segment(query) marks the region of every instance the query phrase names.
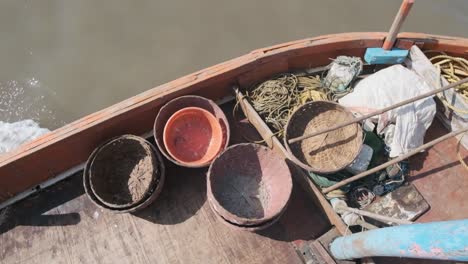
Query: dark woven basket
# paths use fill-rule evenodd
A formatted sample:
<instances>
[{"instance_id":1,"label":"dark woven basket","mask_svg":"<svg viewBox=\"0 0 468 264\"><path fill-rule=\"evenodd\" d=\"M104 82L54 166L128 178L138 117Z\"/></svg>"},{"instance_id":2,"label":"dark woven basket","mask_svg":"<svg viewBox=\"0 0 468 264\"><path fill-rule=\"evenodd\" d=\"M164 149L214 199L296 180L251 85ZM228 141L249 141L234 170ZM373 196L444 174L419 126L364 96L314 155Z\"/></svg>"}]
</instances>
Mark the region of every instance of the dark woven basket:
<instances>
[{"instance_id":1,"label":"dark woven basket","mask_svg":"<svg viewBox=\"0 0 468 264\"><path fill-rule=\"evenodd\" d=\"M0 227L4 224L6 224L8 220L10 213L11 207L8 207L8 206L1 209L0 210Z\"/></svg>"},{"instance_id":2,"label":"dark woven basket","mask_svg":"<svg viewBox=\"0 0 468 264\"><path fill-rule=\"evenodd\" d=\"M219 120L223 133L223 142L220 153L228 146L230 135L229 123L222 109L213 101L200 96L189 95L176 98L170 101L161 108L155 120L153 130L155 140L158 148L165 157L172 162L180 166L189 167L204 167L209 166L210 162L198 165L191 165L183 164L177 161L170 156L165 147L163 139L163 134L164 128L169 118L177 111L187 107L198 107L208 111L212 114Z\"/></svg>"},{"instance_id":3,"label":"dark woven basket","mask_svg":"<svg viewBox=\"0 0 468 264\"><path fill-rule=\"evenodd\" d=\"M131 135L125 135L110 140L94 150L87 162L83 174L83 181L85 190L89 198L97 205L103 208L122 213L129 212L134 212L143 208L149 205L157 198L161 191L165 178L165 167L161 156L155 148L148 142L142 138ZM111 150L117 150L109 147L116 142L122 143L128 145L128 141L135 141L129 144L139 144L144 151L136 151L148 156L152 159L144 159L139 158L140 163L136 163L132 158L139 157L134 154L127 155L126 160L120 161L123 163L128 162L129 158L134 165L140 165L145 161L151 168L151 179L149 184L144 184L141 195L133 196L128 194L133 191L128 189L129 176L128 169L117 171L118 177L111 177L107 181L105 176L101 178L102 174L96 173L94 166L98 163L102 163L103 159L109 157L101 154ZM125 199L120 199L116 202L111 195L117 192L125 193ZM130 171L130 173L136 173L139 178L143 177L148 172L138 171L138 166L134 166L135 170ZM101 170L101 172L111 172L118 168L120 164L112 162L115 168L106 168L109 166L102 166L107 169ZM111 159L107 161L116 161ZM91 180L95 177L94 181Z\"/></svg>"},{"instance_id":4,"label":"dark woven basket","mask_svg":"<svg viewBox=\"0 0 468 264\"><path fill-rule=\"evenodd\" d=\"M285 131L284 143L294 162L306 170L322 174L328 174L340 171L352 163L359 153L363 143L363 135L359 124L355 123L329 132L291 144L287 140L322 130L353 119L354 115L342 106L333 102L323 101L315 101L306 104L297 109L291 116L286 126Z\"/></svg>"},{"instance_id":5,"label":"dark woven basket","mask_svg":"<svg viewBox=\"0 0 468 264\"><path fill-rule=\"evenodd\" d=\"M239 144L230 147L213 161L209 169L207 179L207 193L208 199L214 211L227 221L237 225L250 226L254 225L259 226L271 221L284 211L289 200L292 190L292 182L290 170L284 159L266 147L256 144Z\"/></svg>"}]
</instances>

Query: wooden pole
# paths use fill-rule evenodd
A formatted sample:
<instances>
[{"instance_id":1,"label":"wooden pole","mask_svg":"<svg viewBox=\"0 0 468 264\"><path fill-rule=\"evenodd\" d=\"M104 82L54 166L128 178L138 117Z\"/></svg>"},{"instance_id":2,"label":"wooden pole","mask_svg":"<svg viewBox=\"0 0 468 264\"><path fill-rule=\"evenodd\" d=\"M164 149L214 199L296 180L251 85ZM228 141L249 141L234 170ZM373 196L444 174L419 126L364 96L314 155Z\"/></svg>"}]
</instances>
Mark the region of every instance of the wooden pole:
<instances>
[{"instance_id":1,"label":"wooden pole","mask_svg":"<svg viewBox=\"0 0 468 264\"><path fill-rule=\"evenodd\" d=\"M386 38L383 45L383 49L386 50L391 50L395 42L398 33L404 21L408 15L411 8L414 3L414 0L404 0L401 5L399 10L394 20Z\"/></svg>"},{"instance_id":2,"label":"wooden pole","mask_svg":"<svg viewBox=\"0 0 468 264\"><path fill-rule=\"evenodd\" d=\"M379 171L387 167L396 163L404 160L430 147L450 138L460 134L468 131L468 127L455 131L454 131L436 139L425 144L407 153L380 165L376 167L356 175L339 182L329 187L323 189L322 192L325 194L341 187L371 174Z\"/></svg>"},{"instance_id":3,"label":"wooden pole","mask_svg":"<svg viewBox=\"0 0 468 264\"><path fill-rule=\"evenodd\" d=\"M378 115L388 111L402 106L419 100L436 94L455 87L467 82L468 82L468 77L461 80L443 87L420 95L413 98L408 99L401 102L384 108L373 112L369 114L351 120L319 131L304 135L288 140L289 145L290 144L312 137L325 133L347 126L354 123L360 122L376 115Z\"/></svg>"},{"instance_id":4,"label":"wooden pole","mask_svg":"<svg viewBox=\"0 0 468 264\"><path fill-rule=\"evenodd\" d=\"M413 224L413 222L401 219L398 219L381 215L366 211L354 208L353 208L341 206L336 209L346 211L364 216L366 216L385 223L390 222L390 223L403 224Z\"/></svg>"},{"instance_id":5,"label":"wooden pole","mask_svg":"<svg viewBox=\"0 0 468 264\"><path fill-rule=\"evenodd\" d=\"M304 191L311 196L314 202L316 202L319 207L322 208L330 222L333 224L341 235L347 234L349 230L340 217L334 210L319 188L313 183L303 169L291 162L290 162L293 178L302 187ZM234 86L235 95L245 115L271 149L287 159L288 153L285 148L262 119L245 97L239 90L237 86Z\"/></svg>"},{"instance_id":6,"label":"wooden pole","mask_svg":"<svg viewBox=\"0 0 468 264\"><path fill-rule=\"evenodd\" d=\"M369 230L378 229L378 227L371 224L360 219L358 219L356 223L361 226Z\"/></svg>"}]
</instances>

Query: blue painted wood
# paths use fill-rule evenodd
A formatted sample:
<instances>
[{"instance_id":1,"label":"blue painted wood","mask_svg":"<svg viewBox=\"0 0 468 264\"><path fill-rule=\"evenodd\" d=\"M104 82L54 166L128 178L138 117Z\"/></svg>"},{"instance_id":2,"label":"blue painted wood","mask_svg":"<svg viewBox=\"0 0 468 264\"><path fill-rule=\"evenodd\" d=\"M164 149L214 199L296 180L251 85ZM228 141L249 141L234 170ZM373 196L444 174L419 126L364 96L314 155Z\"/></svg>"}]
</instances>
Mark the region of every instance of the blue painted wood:
<instances>
[{"instance_id":1,"label":"blue painted wood","mask_svg":"<svg viewBox=\"0 0 468 264\"><path fill-rule=\"evenodd\" d=\"M366 51L364 58L367 63L370 64L399 64L404 62L409 53L409 51L407 50L395 48L391 50L385 50L382 48L367 48Z\"/></svg>"},{"instance_id":2,"label":"blue painted wood","mask_svg":"<svg viewBox=\"0 0 468 264\"><path fill-rule=\"evenodd\" d=\"M401 257L463 261L468 261L468 219L462 220L405 225L378 229L354 234L336 239L331 243L330 248L332 255L337 259L351 259L376 256Z\"/></svg>"}]
</instances>

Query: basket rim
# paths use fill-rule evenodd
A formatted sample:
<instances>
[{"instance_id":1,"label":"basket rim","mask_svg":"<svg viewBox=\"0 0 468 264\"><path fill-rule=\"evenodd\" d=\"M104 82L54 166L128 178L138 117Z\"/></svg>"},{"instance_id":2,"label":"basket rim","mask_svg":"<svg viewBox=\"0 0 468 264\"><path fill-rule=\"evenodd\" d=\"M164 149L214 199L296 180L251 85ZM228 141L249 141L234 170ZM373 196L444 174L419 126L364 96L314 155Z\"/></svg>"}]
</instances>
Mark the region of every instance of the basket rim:
<instances>
[{"instance_id":1,"label":"basket rim","mask_svg":"<svg viewBox=\"0 0 468 264\"><path fill-rule=\"evenodd\" d=\"M349 164L336 168L332 170L321 170L313 167L301 161L295 156L290 147L288 135L288 128L291 124L291 120L294 115L300 110L304 107L308 107L313 104L321 103L321 104L325 103L333 105L339 109L352 115L354 114L345 107L336 102L321 100L317 101L312 101L305 104L296 109L290 116L286 124L285 129L283 140L285 146L287 151L288 158L296 164L302 168L306 170L321 174L331 174L342 170L346 168ZM358 139L360 143L358 149L357 147L355 153L353 153L351 162L355 160L359 154L362 148L363 142L363 133L357 133ZM355 123L358 127L358 132L361 127L359 123Z\"/></svg>"},{"instance_id":2,"label":"basket rim","mask_svg":"<svg viewBox=\"0 0 468 264\"><path fill-rule=\"evenodd\" d=\"M140 136L139 138L145 141L149 144L155 155L157 159L158 165L159 176L156 180L156 185L154 186L150 196L148 196L143 200L138 203L122 208L114 208L107 205L98 200L91 188L89 174L90 165L94 159L98 151L99 147L95 148L89 157L85 164L83 171L83 184L85 192L90 200L97 206L104 209L111 211L115 213L132 213L143 209L155 201L161 192L165 181L165 166L164 161L158 150L148 141ZM118 136L114 137L106 141L101 145L103 145L120 137L127 136L137 137L139 136L128 134Z\"/></svg>"},{"instance_id":3,"label":"basket rim","mask_svg":"<svg viewBox=\"0 0 468 264\"><path fill-rule=\"evenodd\" d=\"M91 190L98 200L104 204L112 208L125 208L130 207L141 202L145 200L148 195L155 187L158 183L158 178L157 171L153 172L151 182L145 194L141 198L136 201L124 204L113 204L101 197L96 190L96 185L93 181L93 174L91 170L94 164L95 159L105 148L109 146L113 143L120 140L125 140L129 139L134 140L138 142L142 145L148 146L152 161L153 162L157 162L156 158L149 142L140 137L129 135L121 135L123 136L116 137L102 144L98 147L94 157L90 164L89 169L90 169L89 174L89 179Z\"/></svg>"},{"instance_id":4,"label":"basket rim","mask_svg":"<svg viewBox=\"0 0 468 264\"><path fill-rule=\"evenodd\" d=\"M243 225L232 222L226 219L216 211L216 210L211 202L209 197L207 198L208 200L209 206L217 219L230 228L237 230L241 230L253 232L265 229L275 224L279 220L286 210L286 206L276 217L268 221L256 224L247 225Z\"/></svg>"},{"instance_id":5,"label":"basket rim","mask_svg":"<svg viewBox=\"0 0 468 264\"><path fill-rule=\"evenodd\" d=\"M229 147L214 159L209 168L207 174L207 198L212 202L211 204L214 210L221 216L228 221L234 224L239 225L259 225L266 222L270 221L279 215L285 210L288 205L291 198L293 184L292 181L292 174L286 160L269 148L259 144L253 143L239 143L241 144L236 144ZM225 153L239 147L250 147L261 148L266 150L279 158L283 162L285 167L289 172L284 183L283 188L287 188L287 192L286 199L282 202L285 202L281 209L276 212L270 214L260 218L248 218L239 216L229 211L222 206L215 197L213 191L212 186L212 172L213 164Z\"/></svg>"}]
</instances>

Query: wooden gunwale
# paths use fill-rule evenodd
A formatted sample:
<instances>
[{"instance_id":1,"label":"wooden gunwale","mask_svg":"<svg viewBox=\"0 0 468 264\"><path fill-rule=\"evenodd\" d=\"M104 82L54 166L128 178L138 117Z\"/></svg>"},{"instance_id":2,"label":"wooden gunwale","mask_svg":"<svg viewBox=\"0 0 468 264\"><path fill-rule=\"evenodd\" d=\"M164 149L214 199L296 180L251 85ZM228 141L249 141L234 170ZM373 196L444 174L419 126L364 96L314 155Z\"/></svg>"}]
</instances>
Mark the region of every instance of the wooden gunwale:
<instances>
[{"instance_id":1,"label":"wooden gunwale","mask_svg":"<svg viewBox=\"0 0 468 264\"><path fill-rule=\"evenodd\" d=\"M7 154L0 156L0 203L11 199L17 195L59 175L66 170L83 164L94 148L104 141L115 136L128 133L140 135L150 131L159 108L167 101L182 95L193 94L204 96L213 100L219 100L232 94L231 86L236 83L247 86L280 72L327 65L330 58L340 55L349 55L362 56L367 47L381 47L386 33L372 32L369 33L347 33L323 36L295 41L256 50L239 57L202 70L156 87L102 110L89 115L51 132ZM414 44L425 50L440 50L459 56L468 57L468 39L415 33L401 33L395 46L405 48Z\"/></svg>"}]
</instances>

